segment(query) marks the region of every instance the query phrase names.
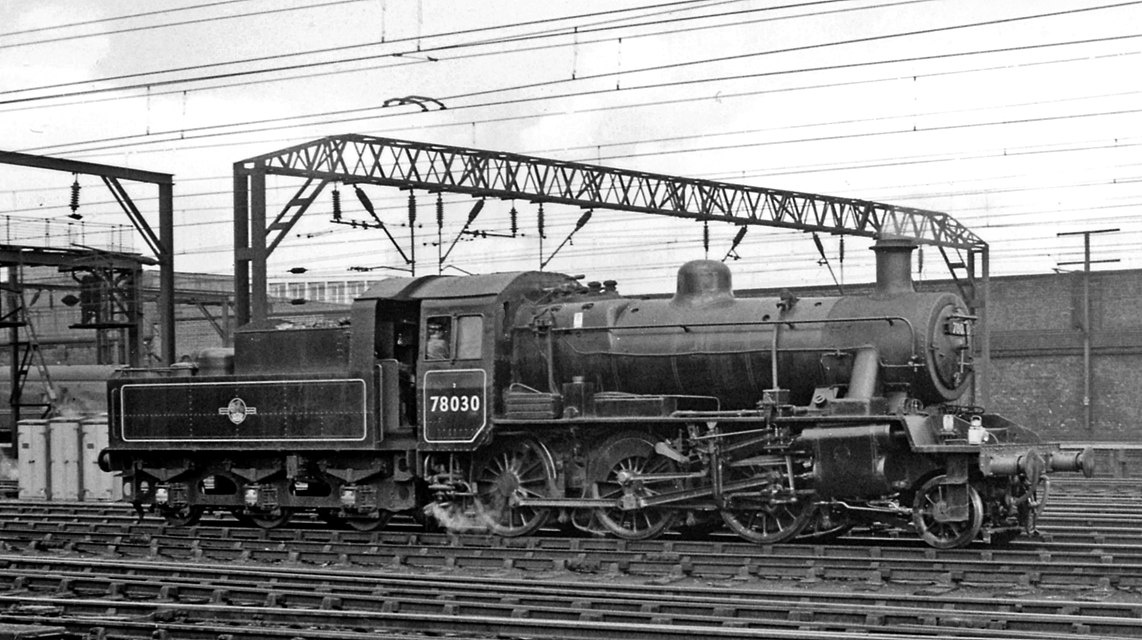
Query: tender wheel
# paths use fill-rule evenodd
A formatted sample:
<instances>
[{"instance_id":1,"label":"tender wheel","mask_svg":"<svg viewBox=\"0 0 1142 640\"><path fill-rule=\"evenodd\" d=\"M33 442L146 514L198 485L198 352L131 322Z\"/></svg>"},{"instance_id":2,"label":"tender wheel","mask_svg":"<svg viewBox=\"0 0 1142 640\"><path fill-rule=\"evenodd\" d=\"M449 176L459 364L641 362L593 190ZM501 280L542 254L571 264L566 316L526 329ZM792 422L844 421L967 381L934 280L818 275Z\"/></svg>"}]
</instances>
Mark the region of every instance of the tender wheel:
<instances>
[{"instance_id":1,"label":"tender wheel","mask_svg":"<svg viewBox=\"0 0 1142 640\"><path fill-rule=\"evenodd\" d=\"M264 513L245 513L240 519L262 529L273 529L283 526L289 522L291 518L291 512L285 509L278 509Z\"/></svg>"},{"instance_id":2,"label":"tender wheel","mask_svg":"<svg viewBox=\"0 0 1142 640\"><path fill-rule=\"evenodd\" d=\"M385 510L379 510L377 513L370 516L350 517L341 518L341 522L354 530L363 532L378 531L384 528L388 523L392 516L392 512Z\"/></svg>"},{"instance_id":3,"label":"tender wheel","mask_svg":"<svg viewBox=\"0 0 1142 640\"><path fill-rule=\"evenodd\" d=\"M187 505L180 507L165 507L161 509L160 514L164 519L168 526L179 527L191 526L199 522L204 512L204 507L196 505L194 506Z\"/></svg>"},{"instance_id":4,"label":"tender wheel","mask_svg":"<svg viewBox=\"0 0 1142 640\"><path fill-rule=\"evenodd\" d=\"M317 515L321 520L332 527L341 527L345 525L345 519L340 514L339 509L329 508L326 508L317 510Z\"/></svg>"},{"instance_id":5,"label":"tender wheel","mask_svg":"<svg viewBox=\"0 0 1142 640\"><path fill-rule=\"evenodd\" d=\"M950 549L965 546L975 539L981 530L984 510L981 497L975 489L968 484L968 518L963 521L940 521L940 516L947 510L947 501L952 488L946 483L946 476L938 476L927 481L917 493L914 501L913 514L913 523L924 542L933 547L941 549Z\"/></svg>"},{"instance_id":6,"label":"tender wheel","mask_svg":"<svg viewBox=\"0 0 1142 640\"><path fill-rule=\"evenodd\" d=\"M766 479L766 484L724 496L728 507L720 512L726 524L741 537L756 544L774 544L790 540L802 532L815 514L813 501L799 498L790 488L788 473L788 460L786 456L762 456L751 459L752 463L731 465L725 475L725 484L746 480Z\"/></svg>"},{"instance_id":7,"label":"tender wheel","mask_svg":"<svg viewBox=\"0 0 1142 640\"><path fill-rule=\"evenodd\" d=\"M481 519L490 530L502 536L513 537L530 534L545 524L552 510L545 508L513 506L512 498L541 498L553 496L555 489L555 465L547 448L535 438L526 437L506 437L497 441L474 462L473 478L476 488L476 509Z\"/></svg>"},{"instance_id":8,"label":"tender wheel","mask_svg":"<svg viewBox=\"0 0 1142 640\"><path fill-rule=\"evenodd\" d=\"M675 461L655 453L655 442L647 433L631 432L614 436L603 443L595 452L594 478L588 493L593 497L620 501L623 497L646 498L681 489L681 481L676 479L658 480L650 477L632 481L633 477L662 473L675 474L678 470ZM677 512L668 508L654 507L626 510L614 506L594 509L595 520L610 533L620 538L631 540L644 540L656 537L673 525L677 517Z\"/></svg>"},{"instance_id":9,"label":"tender wheel","mask_svg":"<svg viewBox=\"0 0 1142 640\"><path fill-rule=\"evenodd\" d=\"M245 512L243 508L231 508L230 513L243 525L248 526L252 526L255 524Z\"/></svg>"}]
</instances>

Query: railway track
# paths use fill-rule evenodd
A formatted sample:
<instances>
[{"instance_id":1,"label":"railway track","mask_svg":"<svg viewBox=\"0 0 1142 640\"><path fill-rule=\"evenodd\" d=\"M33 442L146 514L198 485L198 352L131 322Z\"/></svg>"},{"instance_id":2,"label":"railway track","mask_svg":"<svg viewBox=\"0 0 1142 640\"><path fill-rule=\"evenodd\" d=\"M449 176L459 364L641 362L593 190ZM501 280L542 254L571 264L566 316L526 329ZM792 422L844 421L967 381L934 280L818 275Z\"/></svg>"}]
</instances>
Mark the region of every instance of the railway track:
<instances>
[{"instance_id":1,"label":"railway track","mask_svg":"<svg viewBox=\"0 0 1142 640\"><path fill-rule=\"evenodd\" d=\"M936 552L910 538L893 539L857 532L836 546L806 543L759 547L723 535L700 541L671 538L641 542L626 542L609 538L536 537L518 540L475 534L426 533L413 529L365 533L318 528L265 530L232 526L227 521L185 529L166 528L156 521L138 523L109 508L105 514L59 514L43 506L18 505L13 512L0 509L0 534L9 547L46 549L93 555L280 562L374 566L515 566L528 570L561 570L567 567L593 567L629 573L722 576L760 570L743 565L739 558L764 557L767 578L797 577L813 571L830 576L878 572L886 579L913 579L912 570L930 577L934 566L947 567L951 581L964 574L966 580L1098 586L1108 580L1131 587L1141 579L1135 570L1142 566L1142 530L1124 531L1125 542L1113 542L1114 531L1084 529L1082 542L1031 539L1004 546L977 545L965 550ZM972 563L981 563L987 579L977 575Z\"/></svg>"},{"instance_id":2,"label":"railway track","mask_svg":"<svg viewBox=\"0 0 1142 640\"><path fill-rule=\"evenodd\" d=\"M872 584L896 582L948 585L1142 590L1142 549L1069 549L1050 551L1032 548L980 549L940 552L909 545L783 545L762 548L737 543L664 541L630 544L608 539L544 538L515 541L483 536L391 535L290 539L286 530L273 537L254 530L235 531L205 528L171 533L81 530L45 531L43 527L27 529L5 527L9 548L95 557L176 560L191 562L240 562L421 571L474 570L478 571L563 572L673 578L856 581Z\"/></svg>"},{"instance_id":3,"label":"railway track","mask_svg":"<svg viewBox=\"0 0 1142 640\"><path fill-rule=\"evenodd\" d=\"M190 529L169 529L153 516L140 521L125 505L0 502L0 634L6 625L46 625L95 638L297 638L416 637L423 632L459 638L712 637L1011 638L1142 637L1142 495L1125 482L1056 490L1042 523L1047 536L1002 547L977 546L939 553L912 540L858 531L836 544L793 544L759 548L728 536L692 541L676 537L644 542L550 536L514 540L474 534L425 533L411 524L375 533L329 530L323 523L301 521L289 529L261 530L219 518Z\"/></svg>"},{"instance_id":4,"label":"railway track","mask_svg":"<svg viewBox=\"0 0 1142 640\"><path fill-rule=\"evenodd\" d=\"M1003 603L990 596L941 590L883 589L875 593L847 590L805 590L805 582L779 590L758 582L739 581L694 584L691 580L648 585L611 578L593 583L550 579L498 577L485 573L397 576L360 571L178 563L51 558L1 555L0 623L42 622L47 612L67 628L98 621L99 633L132 637L162 629L182 637L206 637L222 628L235 637L281 637L282 630L319 629L321 634L300 633L301 637L328 637L330 631L353 634L419 632L505 637L579 638L764 637L903 638L1012 638L1137 637L1142 634L1142 619L1138 604L1055 598L1022 598L1016 603Z\"/></svg>"},{"instance_id":5,"label":"railway track","mask_svg":"<svg viewBox=\"0 0 1142 640\"><path fill-rule=\"evenodd\" d=\"M1037 548L1064 549L1069 545L1088 547L1092 545L1107 545L1126 548L1142 545L1142 493L1134 504L1112 496L1093 495L1055 496L1040 522L1041 537L1036 539L1020 538L1006 548L1019 548L1028 544L1035 544ZM69 503L62 512L60 503L0 501L0 528L6 523L41 526L49 530L59 527L81 531L86 525L115 526L119 536L135 531L156 532L162 528L162 520L154 516L147 516L140 522L138 515L126 505L110 503ZM291 539L301 531L319 541L335 533L351 541L356 541L353 532L332 530L328 524L316 519L299 518L284 529L286 538ZM203 532L226 528L232 536L258 535L258 530L242 524L227 514L214 517L206 516L198 530ZM915 544L908 535L893 540L895 532L858 529L846 536L847 541L880 544L889 539L893 545ZM423 527L409 519L395 518L382 535L423 535ZM729 534L715 534L712 539L730 544L736 542L747 548L752 546ZM363 540L372 539L365 533ZM450 539L445 533L439 537ZM667 536L665 540L678 540Z\"/></svg>"}]
</instances>

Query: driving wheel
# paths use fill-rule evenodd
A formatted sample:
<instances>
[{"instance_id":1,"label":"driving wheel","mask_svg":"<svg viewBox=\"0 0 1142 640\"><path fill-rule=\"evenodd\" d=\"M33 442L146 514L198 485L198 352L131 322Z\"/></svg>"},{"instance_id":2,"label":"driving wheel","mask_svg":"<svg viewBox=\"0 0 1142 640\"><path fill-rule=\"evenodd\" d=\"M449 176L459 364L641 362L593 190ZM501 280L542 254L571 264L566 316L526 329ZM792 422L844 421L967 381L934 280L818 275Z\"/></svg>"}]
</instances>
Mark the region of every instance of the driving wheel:
<instances>
[{"instance_id":1,"label":"driving wheel","mask_svg":"<svg viewBox=\"0 0 1142 640\"><path fill-rule=\"evenodd\" d=\"M757 544L774 544L790 540L802 532L815 514L815 507L811 500L801 498L792 489L788 471L791 465L800 466L797 461L786 456L764 455L733 463L726 469L725 484L746 480L765 480L764 484L724 495L726 506L721 513L726 524L742 538Z\"/></svg>"},{"instance_id":2,"label":"driving wheel","mask_svg":"<svg viewBox=\"0 0 1142 640\"><path fill-rule=\"evenodd\" d=\"M682 489L681 481L675 478L655 479L653 474L677 474L678 468L673 460L655 452L655 441L648 433L630 432L613 436L598 447L592 457L594 461L589 496L609 500L633 502ZM595 520L610 533L620 538L631 540L644 540L656 537L673 525L677 517L677 511L663 507L649 507L625 509L617 505L594 509Z\"/></svg>"},{"instance_id":3,"label":"driving wheel","mask_svg":"<svg viewBox=\"0 0 1142 640\"><path fill-rule=\"evenodd\" d=\"M550 498L555 492L555 466L550 452L539 440L528 436L507 436L497 440L473 464L473 478L476 488L476 507L480 518L490 530L502 536L511 537L527 535L544 525L548 520L551 509L515 505L516 498Z\"/></svg>"}]
</instances>

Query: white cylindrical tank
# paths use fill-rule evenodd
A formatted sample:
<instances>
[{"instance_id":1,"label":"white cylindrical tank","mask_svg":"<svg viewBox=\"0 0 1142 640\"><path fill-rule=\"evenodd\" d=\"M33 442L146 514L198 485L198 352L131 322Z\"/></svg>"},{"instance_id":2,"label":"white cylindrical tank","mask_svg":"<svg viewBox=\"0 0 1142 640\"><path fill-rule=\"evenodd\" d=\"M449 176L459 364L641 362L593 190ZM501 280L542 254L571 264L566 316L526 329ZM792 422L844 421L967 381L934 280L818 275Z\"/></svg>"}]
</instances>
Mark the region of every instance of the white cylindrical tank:
<instances>
[{"instance_id":1,"label":"white cylindrical tank","mask_svg":"<svg viewBox=\"0 0 1142 640\"><path fill-rule=\"evenodd\" d=\"M78 419L54 418L49 421L49 456L50 492L49 499L56 501L78 501L83 489L79 466L81 446L81 436Z\"/></svg>"},{"instance_id":2,"label":"white cylindrical tank","mask_svg":"<svg viewBox=\"0 0 1142 640\"><path fill-rule=\"evenodd\" d=\"M98 465L98 454L108 446L108 436L107 415L82 419L80 425L82 447L80 459L80 475L82 483L81 501L112 501L122 499L122 488L118 478L112 474L103 472Z\"/></svg>"},{"instance_id":3,"label":"white cylindrical tank","mask_svg":"<svg viewBox=\"0 0 1142 640\"><path fill-rule=\"evenodd\" d=\"M51 498L51 486L48 420L39 419L20 420L17 425L17 466L19 491L18 496L20 500L46 500Z\"/></svg>"}]
</instances>

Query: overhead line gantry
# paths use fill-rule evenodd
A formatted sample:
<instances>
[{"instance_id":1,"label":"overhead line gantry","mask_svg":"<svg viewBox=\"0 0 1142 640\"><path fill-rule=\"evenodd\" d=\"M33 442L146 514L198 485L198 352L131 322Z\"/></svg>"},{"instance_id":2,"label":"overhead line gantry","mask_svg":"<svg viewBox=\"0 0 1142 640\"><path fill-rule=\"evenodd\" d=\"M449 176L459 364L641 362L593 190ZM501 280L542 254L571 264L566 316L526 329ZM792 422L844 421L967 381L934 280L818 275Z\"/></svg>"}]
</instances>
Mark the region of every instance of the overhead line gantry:
<instances>
[{"instance_id":1,"label":"overhead line gantry","mask_svg":"<svg viewBox=\"0 0 1142 640\"><path fill-rule=\"evenodd\" d=\"M738 225L757 225L812 232L871 237L894 235L937 247L969 304L979 316L984 314L988 276L988 245L984 240L946 213L861 200L645 172L517 154L353 134L330 136L234 163L236 317L239 324L267 318L266 261L328 183L369 184L438 193L458 193L484 198L515 199L577 206L587 209L635 212ZM293 176L306 180L268 225L265 186L266 175ZM985 367L989 357L988 333L983 319L981 355Z\"/></svg>"}]
</instances>

